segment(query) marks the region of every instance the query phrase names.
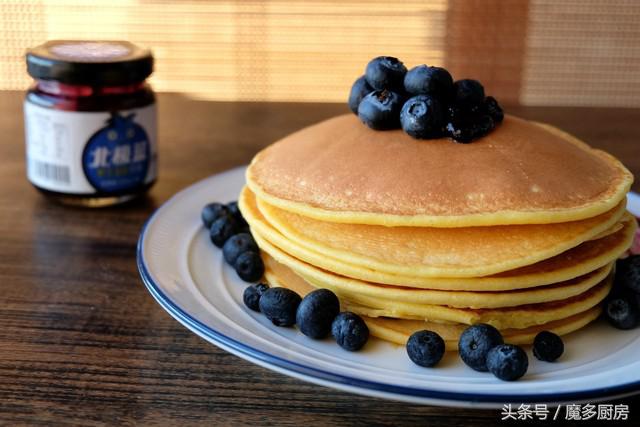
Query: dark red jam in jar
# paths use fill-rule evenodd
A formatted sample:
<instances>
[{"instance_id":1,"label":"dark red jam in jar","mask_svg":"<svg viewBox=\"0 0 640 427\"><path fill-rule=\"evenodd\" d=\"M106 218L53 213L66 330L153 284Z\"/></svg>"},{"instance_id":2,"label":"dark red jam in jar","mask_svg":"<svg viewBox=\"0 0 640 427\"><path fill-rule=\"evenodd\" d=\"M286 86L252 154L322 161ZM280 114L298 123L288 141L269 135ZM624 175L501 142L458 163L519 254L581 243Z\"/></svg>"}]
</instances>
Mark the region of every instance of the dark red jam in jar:
<instances>
[{"instance_id":1,"label":"dark red jam in jar","mask_svg":"<svg viewBox=\"0 0 640 427\"><path fill-rule=\"evenodd\" d=\"M94 207L112 205L130 200L145 193L155 183L157 167L156 110L155 95L145 80L153 72L153 57L150 51L125 41L50 41L28 51L26 56L27 70L36 82L28 92L24 103L27 174L29 181L44 194L63 203Z\"/></svg>"}]
</instances>

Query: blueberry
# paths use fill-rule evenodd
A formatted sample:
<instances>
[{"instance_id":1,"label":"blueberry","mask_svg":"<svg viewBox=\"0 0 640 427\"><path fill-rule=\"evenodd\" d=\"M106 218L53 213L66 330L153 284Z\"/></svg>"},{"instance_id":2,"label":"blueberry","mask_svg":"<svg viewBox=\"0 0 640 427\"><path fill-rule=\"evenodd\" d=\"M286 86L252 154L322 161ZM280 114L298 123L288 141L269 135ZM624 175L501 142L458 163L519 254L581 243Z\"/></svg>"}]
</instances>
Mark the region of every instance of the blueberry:
<instances>
[{"instance_id":1,"label":"blueberry","mask_svg":"<svg viewBox=\"0 0 640 427\"><path fill-rule=\"evenodd\" d=\"M452 97L453 91L453 80L449 72L443 68L424 65L419 65L408 71L404 79L404 86L406 91L411 94L416 95L421 94L434 96L444 102L448 101Z\"/></svg>"},{"instance_id":2,"label":"blueberry","mask_svg":"<svg viewBox=\"0 0 640 427\"><path fill-rule=\"evenodd\" d=\"M486 324L476 324L464 330L459 339L458 348L460 357L468 366L477 371L487 371L486 359L488 351L496 346L504 343L503 339L499 331L493 326Z\"/></svg>"},{"instance_id":3,"label":"blueberry","mask_svg":"<svg viewBox=\"0 0 640 427\"><path fill-rule=\"evenodd\" d=\"M209 229L214 221L221 217L229 214L228 207L220 203L215 202L206 205L202 210L201 214L201 218L206 228Z\"/></svg>"},{"instance_id":4,"label":"blueberry","mask_svg":"<svg viewBox=\"0 0 640 427\"><path fill-rule=\"evenodd\" d=\"M301 332L308 337L315 339L321 339L326 337L331 330L331 326L333 321L338 314L340 309L340 304L337 296L331 291L327 289L317 289L306 295L298 307L296 317L296 322Z\"/></svg>"},{"instance_id":5,"label":"blueberry","mask_svg":"<svg viewBox=\"0 0 640 427\"><path fill-rule=\"evenodd\" d=\"M640 255L632 255L627 258L618 261L616 265L615 284L617 286L622 286L628 288L636 293L640 294Z\"/></svg>"},{"instance_id":6,"label":"blueberry","mask_svg":"<svg viewBox=\"0 0 640 427\"><path fill-rule=\"evenodd\" d=\"M418 95L405 102L400 113L400 119L403 130L414 138L435 138L442 135L443 123L443 112L440 102L434 97L427 95Z\"/></svg>"},{"instance_id":7,"label":"blueberry","mask_svg":"<svg viewBox=\"0 0 640 427\"><path fill-rule=\"evenodd\" d=\"M619 329L632 329L636 327L640 321L640 311L637 294L628 288L622 287L618 287L613 289L605 301L605 316L610 323L615 327Z\"/></svg>"},{"instance_id":8,"label":"blueberry","mask_svg":"<svg viewBox=\"0 0 640 427\"><path fill-rule=\"evenodd\" d=\"M618 258L615 263L615 270L614 268L615 274L614 279L614 284L619 284L620 280L619 280L622 276L624 274L628 260L632 258L634 256L629 256L631 257L623 258Z\"/></svg>"},{"instance_id":9,"label":"blueberry","mask_svg":"<svg viewBox=\"0 0 640 427\"><path fill-rule=\"evenodd\" d=\"M403 82L407 70L403 63L394 57L381 56L373 59L366 65L365 76L367 82L373 89L380 90L386 89L400 91L403 89Z\"/></svg>"},{"instance_id":10,"label":"blueberry","mask_svg":"<svg viewBox=\"0 0 640 427\"><path fill-rule=\"evenodd\" d=\"M238 202L236 201L231 201L226 204L226 206L230 214L235 217L240 216L241 216L241 213L239 209Z\"/></svg>"},{"instance_id":11,"label":"blueberry","mask_svg":"<svg viewBox=\"0 0 640 427\"><path fill-rule=\"evenodd\" d=\"M226 262L233 266L237 258L243 253L247 251L259 252L258 246L251 235L247 233L239 233L230 237L223 245L223 255Z\"/></svg>"},{"instance_id":12,"label":"blueberry","mask_svg":"<svg viewBox=\"0 0 640 427\"><path fill-rule=\"evenodd\" d=\"M234 201L227 203L226 208L227 206L228 211L233 218L238 222L240 228L244 228L248 227L248 225L241 212L239 209L237 201Z\"/></svg>"},{"instance_id":13,"label":"blueberry","mask_svg":"<svg viewBox=\"0 0 640 427\"><path fill-rule=\"evenodd\" d=\"M342 312L334 318L331 328L332 334L339 346L348 351L358 351L365 345L369 337L369 330L366 324L360 316L351 312Z\"/></svg>"},{"instance_id":14,"label":"blueberry","mask_svg":"<svg viewBox=\"0 0 640 427\"><path fill-rule=\"evenodd\" d=\"M295 292L286 288L278 287L273 287L266 290L261 296L259 300L259 309L275 326L291 326L295 324L296 318L296 312L302 298Z\"/></svg>"},{"instance_id":15,"label":"blueberry","mask_svg":"<svg viewBox=\"0 0 640 427\"><path fill-rule=\"evenodd\" d=\"M221 248L228 239L239 231L238 225L235 219L231 215L227 214L222 216L217 219L211 224L210 231L210 238L213 244Z\"/></svg>"},{"instance_id":16,"label":"blueberry","mask_svg":"<svg viewBox=\"0 0 640 427\"><path fill-rule=\"evenodd\" d=\"M469 110L482 104L485 97L484 88L477 80L467 79L459 80L454 83L455 104L465 109Z\"/></svg>"},{"instance_id":17,"label":"blueberry","mask_svg":"<svg viewBox=\"0 0 640 427\"><path fill-rule=\"evenodd\" d=\"M534 339L533 348L533 353L536 358L542 361L552 362L558 359L564 353L564 345L562 339L554 333L549 331L543 331L538 333Z\"/></svg>"},{"instance_id":18,"label":"blueberry","mask_svg":"<svg viewBox=\"0 0 640 427\"><path fill-rule=\"evenodd\" d=\"M263 283L252 285L246 288L243 294L243 301L246 306L252 310L258 312L260 311L259 302L262 296L267 289L269 289L268 285Z\"/></svg>"},{"instance_id":19,"label":"blueberry","mask_svg":"<svg viewBox=\"0 0 640 427\"><path fill-rule=\"evenodd\" d=\"M358 115L358 107L363 97L375 90L367 83L364 74L354 82L351 89L349 97L348 102L349 107L354 114Z\"/></svg>"},{"instance_id":20,"label":"blueberry","mask_svg":"<svg viewBox=\"0 0 640 427\"><path fill-rule=\"evenodd\" d=\"M503 110L495 98L489 96L485 98L483 105L484 110L491 118L496 124L502 122L504 118L504 114Z\"/></svg>"},{"instance_id":21,"label":"blueberry","mask_svg":"<svg viewBox=\"0 0 640 427\"><path fill-rule=\"evenodd\" d=\"M241 279L247 282L254 282L262 278L265 268L259 253L254 251L246 251L238 256L233 266L236 272Z\"/></svg>"},{"instance_id":22,"label":"blueberry","mask_svg":"<svg viewBox=\"0 0 640 427\"><path fill-rule=\"evenodd\" d=\"M447 120L445 128L447 134L456 141L462 143L467 143L484 136L491 132L504 118L504 114L502 109L493 97L488 97L484 98L484 90L481 84L474 80L459 80L454 85L456 93L455 98L449 105L446 112Z\"/></svg>"},{"instance_id":23,"label":"blueberry","mask_svg":"<svg viewBox=\"0 0 640 427\"><path fill-rule=\"evenodd\" d=\"M445 350L445 342L436 332L425 330L415 332L411 335L407 342L406 348L409 358L417 365L425 367L431 367L436 365L443 357Z\"/></svg>"},{"instance_id":24,"label":"blueberry","mask_svg":"<svg viewBox=\"0 0 640 427\"><path fill-rule=\"evenodd\" d=\"M517 380L525 374L528 368L528 358L524 350L519 346L508 344L502 344L494 347L488 352L486 359L486 363L488 370L498 378L504 381L510 381Z\"/></svg>"},{"instance_id":25,"label":"blueberry","mask_svg":"<svg viewBox=\"0 0 640 427\"><path fill-rule=\"evenodd\" d=\"M446 134L457 142L462 143L467 143L471 142L474 138L474 132L473 128L471 124L466 122L448 122L446 126Z\"/></svg>"},{"instance_id":26,"label":"blueberry","mask_svg":"<svg viewBox=\"0 0 640 427\"><path fill-rule=\"evenodd\" d=\"M402 99L400 95L394 92L386 90L377 90L370 93L363 98L358 108L358 115L362 122L373 129L380 130L395 129L399 127L399 116L402 105Z\"/></svg>"},{"instance_id":27,"label":"blueberry","mask_svg":"<svg viewBox=\"0 0 640 427\"><path fill-rule=\"evenodd\" d=\"M473 133L475 138L479 138L486 135L492 131L495 127L495 123L489 115L485 114L481 114L481 115L474 117L472 128Z\"/></svg>"},{"instance_id":28,"label":"blueberry","mask_svg":"<svg viewBox=\"0 0 640 427\"><path fill-rule=\"evenodd\" d=\"M457 142L464 143L468 143L489 133L495 128L495 124L492 118L487 114L468 112L453 107L449 107L449 120L446 126L446 133Z\"/></svg>"}]
</instances>

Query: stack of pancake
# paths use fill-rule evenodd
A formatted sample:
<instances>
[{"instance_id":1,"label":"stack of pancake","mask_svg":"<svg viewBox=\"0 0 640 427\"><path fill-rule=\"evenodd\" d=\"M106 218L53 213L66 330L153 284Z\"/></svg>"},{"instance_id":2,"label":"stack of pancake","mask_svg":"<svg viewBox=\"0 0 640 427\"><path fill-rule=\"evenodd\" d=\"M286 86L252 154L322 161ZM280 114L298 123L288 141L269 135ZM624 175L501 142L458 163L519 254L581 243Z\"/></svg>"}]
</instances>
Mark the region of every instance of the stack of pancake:
<instances>
[{"instance_id":1,"label":"stack of pancake","mask_svg":"<svg viewBox=\"0 0 640 427\"><path fill-rule=\"evenodd\" d=\"M414 331L428 329L441 334L449 350L456 348L459 335L471 323L488 323L500 329L508 343L528 344L543 329L564 335L586 325L600 315L600 304L610 290L614 261L630 247L637 223L625 210L625 196L634 178L618 160L551 126L507 116L502 125L484 138L469 144L458 144L449 139L417 140L400 131L374 131L362 125L354 115L338 116L292 134L257 154L247 171L247 185L240 194L239 205L263 254L269 284L288 287L303 295L315 288L328 288L338 295L343 309L362 315L374 336L403 345Z\"/></svg>"}]
</instances>

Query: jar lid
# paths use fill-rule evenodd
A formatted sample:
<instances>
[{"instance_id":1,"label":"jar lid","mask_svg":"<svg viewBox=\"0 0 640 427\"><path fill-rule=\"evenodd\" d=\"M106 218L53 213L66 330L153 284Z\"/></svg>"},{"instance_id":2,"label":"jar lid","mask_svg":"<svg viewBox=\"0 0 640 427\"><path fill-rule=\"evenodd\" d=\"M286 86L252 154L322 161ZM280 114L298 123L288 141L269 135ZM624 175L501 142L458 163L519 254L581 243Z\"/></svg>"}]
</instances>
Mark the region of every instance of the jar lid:
<instances>
[{"instance_id":1,"label":"jar lid","mask_svg":"<svg viewBox=\"0 0 640 427\"><path fill-rule=\"evenodd\" d=\"M71 40L53 40L28 50L26 55L27 69L28 74L36 79L53 80L68 84L99 86L118 86L139 83L146 79L153 71L153 57L150 50L141 48L129 42L123 41L93 41Z\"/></svg>"}]
</instances>

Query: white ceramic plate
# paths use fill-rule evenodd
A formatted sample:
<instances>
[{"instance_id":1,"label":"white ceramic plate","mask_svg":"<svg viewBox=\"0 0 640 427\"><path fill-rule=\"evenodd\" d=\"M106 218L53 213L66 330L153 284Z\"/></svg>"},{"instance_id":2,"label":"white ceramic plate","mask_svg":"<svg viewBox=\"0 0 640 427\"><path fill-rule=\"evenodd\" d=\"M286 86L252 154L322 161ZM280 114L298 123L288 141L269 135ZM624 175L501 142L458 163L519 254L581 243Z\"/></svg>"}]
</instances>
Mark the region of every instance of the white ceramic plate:
<instances>
[{"instance_id":1,"label":"white ceramic plate","mask_svg":"<svg viewBox=\"0 0 640 427\"><path fill-rule=\"evenodd\" d=\"M207 202L235 200L244 181L244 168L237 168L201 181L178 193L155 212L145 225L138 243L138 265L143 281L158 303L183 325L201 337L223 349L266 368L307 381L359 394L419 403L455 406L500 407L506 403L534 403L593 402L632 394L640 390L640 330L619 331L599 321L565 338L565 353L558 363L543 363L534 358L528 348L530 367L525 377L515 382L503 382L487 373L478 373L465 366L455 353L448 353L437 368L420 368L409 360L403 348L375 339L370 340L363 351L351 353L342 349L330 339L315 341L304 336L294 328L277 328L261 315L245 308L242 302L242 293L246 286L224 262L221 252L211 244L200 220L200 210ZM640 198L636 195L630 195L630 208L638 215L640 211Z\"/></svg>"}]
</instances>

